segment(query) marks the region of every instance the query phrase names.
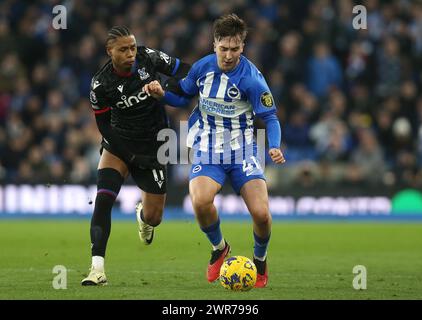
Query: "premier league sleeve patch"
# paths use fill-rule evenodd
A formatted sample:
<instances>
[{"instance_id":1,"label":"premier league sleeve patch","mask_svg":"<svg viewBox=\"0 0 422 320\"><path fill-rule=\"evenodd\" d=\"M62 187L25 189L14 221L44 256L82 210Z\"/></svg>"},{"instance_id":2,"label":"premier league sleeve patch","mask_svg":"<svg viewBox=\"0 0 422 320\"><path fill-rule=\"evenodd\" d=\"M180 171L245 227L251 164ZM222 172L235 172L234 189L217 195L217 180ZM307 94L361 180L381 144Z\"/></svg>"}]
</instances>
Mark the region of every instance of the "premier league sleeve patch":
<instances>
[{"instance_id":1,"label":"premier league sleeve patch","mask_svg":"<svg viewBox=\"0 0 422 320\"><path fill-rule=\"evenodd\" d=\"M265 92L261 95L260 100L262 105L268 108L269 108L273 106L273 100L272 96L269 92Z\"/></svg>"},{"instance_id":2,"label":"premier league sleeve patch","mask_svg":"<svg viewBox=\"0 0 422 320\"><path fill-rule=\"evenodd\" d=\"M98 104L98 101L95 93L92 89L90 92L90 100L91 104L96 105Z\"/></svg>"}]
</instances>

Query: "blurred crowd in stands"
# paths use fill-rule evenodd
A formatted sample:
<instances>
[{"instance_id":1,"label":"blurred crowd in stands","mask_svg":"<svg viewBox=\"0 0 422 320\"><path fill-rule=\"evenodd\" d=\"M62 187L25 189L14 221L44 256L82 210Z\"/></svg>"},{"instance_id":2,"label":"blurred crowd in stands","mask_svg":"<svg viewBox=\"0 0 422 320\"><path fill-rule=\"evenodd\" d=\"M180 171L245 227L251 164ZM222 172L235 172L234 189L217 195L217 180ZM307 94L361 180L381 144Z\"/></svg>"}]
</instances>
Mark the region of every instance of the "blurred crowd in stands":
<instances>
[{"instance_id":1,"label":"blurred crowd in stands","mask_svg":"<svg viewBox=\"0 0 422 320\"><path fill-rule=\"evenodd\" d=\"M266 78L278 107L278 114L282 127L282 145L287 161L282 168L267 164L270 186L314 187L322 184L334 186L344 185L385 187L396 186L422 187L422 1L400 0L333 1L327 0L209 0L89 1L75 0L59 1L51 0L37 1L3 0L0 4L0 183L91 183L95 181L100 138L88 100L91 77L107 60L104 45L108 29L114 25L126 24L135 35L139 44L158 49L190 63L212 52L212 21L222 14L234 12L246 20L250 29L244 54L260 69ZM55 30L52 26L52 8L59 3L67 8L67 30ZM367 29L355 30L352 23L354 17L353 8L358 3L367 8ZM180 120L187 120L195 102L186 110L166 107L173 127L177 129ZM169 170L172 183L187 183L186 166L172 165ZM257 120L257 128L263 127L263 123Z\"/></svg>"}]
</instances>

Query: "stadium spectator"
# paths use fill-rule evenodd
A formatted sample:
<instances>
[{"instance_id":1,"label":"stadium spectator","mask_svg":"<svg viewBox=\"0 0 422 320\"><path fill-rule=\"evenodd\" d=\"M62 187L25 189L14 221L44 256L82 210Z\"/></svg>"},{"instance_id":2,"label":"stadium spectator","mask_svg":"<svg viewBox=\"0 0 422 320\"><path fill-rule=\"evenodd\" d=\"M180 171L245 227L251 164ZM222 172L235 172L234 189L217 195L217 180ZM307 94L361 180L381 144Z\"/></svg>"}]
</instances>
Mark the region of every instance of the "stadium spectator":
<instances>
[{"instance_id":1,"label":"stadium spectator","mask_svg":"<svg viewBox=\"0 0 422 320\"><path fill-rule=\"evenodd\" d=\"M378 59L378 79L377 88L378 94L382 97L393 94L398 94L400 86L402 68L400 58L400 48L399 43L394 37L389 37L384 40L382 44L383 46L379 54Z\"/></svg>"},{"instance_id":2,"label":"stadium spectator","mask_svg":"<svg viewBox=\"0 0 422 320\"><path fill-rule=\"evenodd\" d=\"M351 154L351 162L346 173L346 181L355 184L364 184L368 182L372 184L379 184L383 178L385 172L386 166L381 149L374 133L371 129L362 128L357 132L358 140L357 146Z\"/></svg>"},{"instance_id":3,"label":"stadium spectator","mask_svg":"<svg viewBox=\"0 0 422 320\"><path fill-rule=\"evenodd\" d=\"M343 77L340 65L337 58L331 54L330 49L328 44L324 42L319 42L314 47L314 55L308 60L307 81L309 90L319 98L322 98L326 97L330 90L334 88L341 88L342 86Z\"/></svg>"}]
</instances>

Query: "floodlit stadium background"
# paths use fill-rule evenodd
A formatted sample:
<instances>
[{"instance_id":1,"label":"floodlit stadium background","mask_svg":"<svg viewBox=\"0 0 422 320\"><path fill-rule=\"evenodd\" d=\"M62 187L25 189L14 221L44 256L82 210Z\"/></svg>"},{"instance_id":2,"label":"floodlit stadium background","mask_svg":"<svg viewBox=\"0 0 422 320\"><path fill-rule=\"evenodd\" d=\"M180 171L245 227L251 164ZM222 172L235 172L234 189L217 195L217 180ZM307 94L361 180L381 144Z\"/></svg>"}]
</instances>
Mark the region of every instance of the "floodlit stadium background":
<instances>
[{"instance_id":1,"label":"floodlit stadium background","mask_svg":"<svg viewBox=\"0 0 422 320\"><path fill-rule=\"evenodd\" d=\"M18 1L4 0L0 5L0 217L90 217L95 195L95 180L100 138L89 103L89 85L92 76L106 60L104 44L108 28L117 24L127 24L140 44L156 48L191 63L212 51L212 21L223 13L234 12L246 20L250 28L244 53L263 72L274 96L282 129L283 150L288 163L282 166L266 164L271 212L275 218L309 218L328 217L422 219L422 97L422 4L415 1L398 0L392 1L307 1L303 0L285 1L268 0L252 1L111 1ZM170 165L168 196L165 219L193 217L188 196L188 165ZM229 188L225 188L215 201L222 216L240 218L249 216L243 203ZM129 179L119 196L113 217L133 217L134 206L140 195L137 189ZM367 30L353 30L353 5L362 4L367 8ZM55 30L52 25L53 7L62 3L67 9L67 29ZM172 127L178 131L180 120L187 120L194 103L188 110L167 107ZM257 120L257 129L264 125Z\"/></svg>"}]
</instances>

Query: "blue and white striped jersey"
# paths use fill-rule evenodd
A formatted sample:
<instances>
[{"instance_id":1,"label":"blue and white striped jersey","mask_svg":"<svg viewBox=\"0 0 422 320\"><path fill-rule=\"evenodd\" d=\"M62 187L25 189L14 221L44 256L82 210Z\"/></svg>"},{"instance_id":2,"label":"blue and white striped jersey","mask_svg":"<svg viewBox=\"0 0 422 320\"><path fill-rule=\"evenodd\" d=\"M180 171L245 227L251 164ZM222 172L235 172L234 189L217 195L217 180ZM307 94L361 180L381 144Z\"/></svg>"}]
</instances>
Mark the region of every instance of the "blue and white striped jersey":
<instances>
[{"instance_id":1,"label":"blue and white striped jersey","mask_svg":"<svg viewBox=\"0 0 422 320\"><path fill-rule=\"evenodd\" d=\"M187 95L194 96L199 94L198 104L189 118L189 132L187 142L187 146L203 152L222 153L230 146L230 150L236 150L254 142L253 129L253 121L254 115L262 115L276 112L276 108L269 88L262 74L251 61L242 55L239 64L229 72L222 72L218 67L216 54L211 54L201 59L194 64L186 77L180 81L180 86Z\"/></svg>"}]
</instances>

